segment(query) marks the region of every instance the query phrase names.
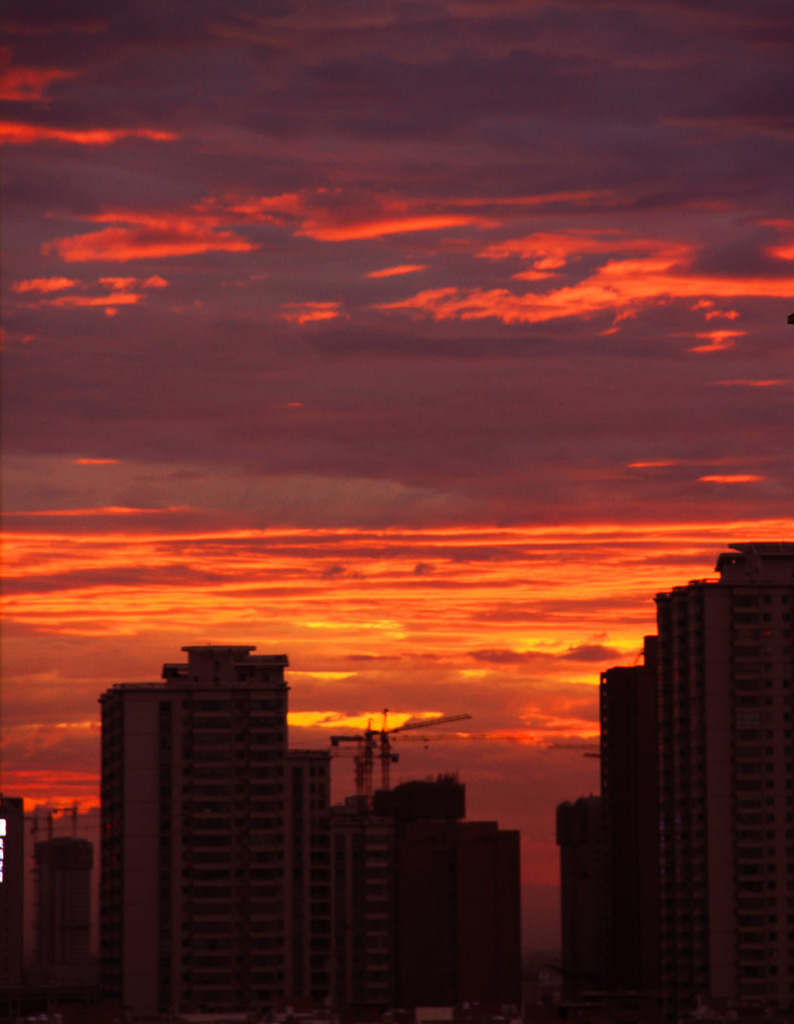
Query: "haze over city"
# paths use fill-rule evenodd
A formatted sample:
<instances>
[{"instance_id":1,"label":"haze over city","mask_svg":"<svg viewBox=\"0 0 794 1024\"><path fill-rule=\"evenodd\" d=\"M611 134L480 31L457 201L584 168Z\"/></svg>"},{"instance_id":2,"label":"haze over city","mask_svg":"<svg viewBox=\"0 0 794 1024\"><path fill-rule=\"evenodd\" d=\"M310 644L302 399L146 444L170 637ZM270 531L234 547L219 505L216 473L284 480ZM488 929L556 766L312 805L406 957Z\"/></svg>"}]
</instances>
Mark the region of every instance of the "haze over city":
<instances>
[{"instance_id":1,"label":"haze over city","mask_svg":"<svg viewBox=\"0 0 794 1024\"><path fill-rule=\"evenodd\" d=\"M327 748L330 734L381 722L468 712L453 738L397 743L396 781L456 769L467 786L468 815L521 830L525 944L533 948L558 942L554 805L598 790L598 762L582 755L598 736L597 682L603 668L637 663L645 634L655 632L654 593L710 575L728 542L790 540L794 523L794 355L794 220L792 216L792 12L789 0L696 3L683 0L456 0L165 4L32 1L5 5L4 143L4 473L6 612L3 649L3 791L34 802L99 804L99 694L116 682L153 680L184 644L256 644L258 654L289 654L291 746ZM342 757L332 763L336 796L352 791L352 764Z\"/></svg>"}]
</instances>

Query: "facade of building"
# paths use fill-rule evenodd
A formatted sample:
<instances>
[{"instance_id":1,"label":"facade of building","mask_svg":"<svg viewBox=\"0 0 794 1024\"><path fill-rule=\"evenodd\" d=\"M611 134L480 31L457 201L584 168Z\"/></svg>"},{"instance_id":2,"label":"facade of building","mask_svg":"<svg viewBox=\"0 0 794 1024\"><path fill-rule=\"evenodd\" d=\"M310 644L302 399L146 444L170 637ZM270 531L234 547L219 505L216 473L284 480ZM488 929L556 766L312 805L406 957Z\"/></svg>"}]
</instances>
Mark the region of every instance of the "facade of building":
<instances>
[{"instance_id":1,"label":"facade of building","mask_svg":"<svg viewBox=\"0 0 794 1024\"><path fill-rule=\"evenodd\" d=\"M607 991L659 993L659 880L657 678L657 637L645 637L644 663L636 666L611 668L600 675L600 728L601 805L603 821L605 906L604 921L604 985Z\"/></svg>"},{"instance_id":2,"label":"facade of building","mask_svg":"<svg viewBox=\"0 0 794 1024\"><path fill-rule=\"evenodd\" d=\"M24 822L23 799L0 794L0 985L19 986L23 979L23 925L24 903Z\"/></svg>"},{"instance_id":3,"label":"facade of building","mask_svg":"<svg viewBox=\"0 0 794 1024\"><path fill-rule=\"evenodd\" d=\"M794 1006L794 668L792 631L794 623L794 543L736 543L716 562L719 579L699 580L658 595L659 673L661 987L668 1015L676 1017L700 1002L784 1009Z\"/></svg>"},{"instance_id":4,"label":"facade of building","mask_svg":"<svg viewBox=\"0 0 794 1024\"><path fill-rule=\"evenodd\" d=\"M103 989L139 1016L172 1012L227 1012L271 1008L278 1000L326 999L330 986L330 855L328 825L329 771L327 754L287 750L287 656L254 656L250 646L185 647L188 662L163 666L163 683L119 684L102 694L102 831L101 950Z\"/></svg>"},{"instance_id":5,"label":"facade of building","mask_svg":"<svg viewBox=\"0 0 794 1024\"><path fill-rule=\"evenodd\" d=\"M332 986L334 1006L346 1008L377 1007L395 1007L396 980L395 959L395 827L393 817L372 812L360 798L352 797L344 804L333 807L331 814L333 907L333 973Z\"/></svg>"},{"instance_id":6,"label":"facade of building","mask_svg":"<svg viewBox=\"0 0 794 1024\"><path fill-rule=\"evenodd\" d=\"M495 822L419 820L398 823L397 862L397 1006L405 1007L474 1004L519 1006L521 1002L519 833L500 829Z\"/></svg>"},{"instance_id":7,"label":"facade of building","mask_svg":"<svg viewBox=\"0 0 794 1024\"><path fill-rule=\"evenodd\" d=\"M36 868L36 965L38 978L48 982L90 981L88 968L91 961L91 874L93 863L93 846L89 840L64 836L36 843L34 853Z\"/></svg>"},{"instance_id":8,"label":"facade of building","mask_svg":"<svg viewBox=\"0 0 794 1024\"><path fill-rule=\"evenodd\" d=\"M602 805L601 797L592 795L558 805L556 816L556 841L560 848L560 895L561 903L563 999L578 1000L586 992L603 991L605 987L606 957L606 893L605 850Z\"/></svg>"},{"instance_id":9,"label":"facade of building","mask_svg":"<svg viewBox=\"0 0 794 1024\"><path fill-rule=\"evenodd\" d=\"M321 1005L329 997L331 982L331 865L329 809L330 777L328 752L319 750L289 750L285 767L285 816L291 816L291 823L285 827L285 887L286 917L291 922L290 933L291 948L287 951L286 976L291 979L284 998Z\"/></svg>"},{"instance_id":10,"label":"facade of building","mask_svg":"<svg viewBox=\"0 0 794 1024\"><path fill-rule=\"evenodd\" d=\"M520 1005L520 881L518 832L499 829L495 822L465 822L465 787L453 776L441 776L435 780L407 782L375 794L373 810L354 798L332 811L333 889L334 894L333 957L335 968L334 1005L356 1010L473 1004Z\"/></svg>"}]
</instances>

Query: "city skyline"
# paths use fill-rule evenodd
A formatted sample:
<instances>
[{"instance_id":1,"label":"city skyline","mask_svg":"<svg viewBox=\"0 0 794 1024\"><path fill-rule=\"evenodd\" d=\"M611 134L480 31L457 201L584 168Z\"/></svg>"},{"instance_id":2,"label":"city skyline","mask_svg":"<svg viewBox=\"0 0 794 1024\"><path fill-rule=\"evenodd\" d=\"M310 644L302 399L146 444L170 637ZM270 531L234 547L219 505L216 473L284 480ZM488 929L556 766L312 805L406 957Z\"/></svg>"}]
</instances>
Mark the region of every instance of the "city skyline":
<instances>
[{"instance_id":1,"label":"city skyline","mask_svg":"<svg viewBox=\"0 0 794 1024\"><path fill-rule=\"evenodd\" d=\"M36 802L98 802L99 692L116 682L145 679L182 644L248 642L291 655L292 744L327 749L330 733L360 728L387 707L394 725L416 715L471 713L470 740L399 741L395 780L457 769L468 783L471 815L522 830L526 894L548 924L556 913L555 804L598 789L598 766L577 748L598 738L598 673L635 662L654 621L654 593L708 576L728 543L794 537L792 300L794 289L790 111L792 15L789 4L626 0L421 0L415 4L296 0L272 5L202 3L157 12L137 0L112 9L94 0L69 8L37 0L6 5L4 223L4 791ZM338 761L333 775L350 790L351 764Z\"/></svg>"}]
</instances>

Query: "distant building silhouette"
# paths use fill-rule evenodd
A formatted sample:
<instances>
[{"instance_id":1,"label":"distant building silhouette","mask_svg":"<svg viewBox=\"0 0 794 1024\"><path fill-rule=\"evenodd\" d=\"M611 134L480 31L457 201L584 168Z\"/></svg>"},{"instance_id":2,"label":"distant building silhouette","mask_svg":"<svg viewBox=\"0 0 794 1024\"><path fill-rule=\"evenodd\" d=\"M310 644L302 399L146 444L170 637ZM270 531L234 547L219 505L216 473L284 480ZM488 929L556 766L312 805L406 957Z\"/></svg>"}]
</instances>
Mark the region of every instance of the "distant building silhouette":
<instances>
[{"instance_id":1,"label":"distant building silhouette","mask_svg":"<svg viewBox=\"0 0 794 1024\"><path fill-rule=\"evenodd\" d=\"M251 646L186 646L187 663L165 664L162 683L120 684L102 694L102 841L101 942L104 990L140 1016L174 1012L219 1012L265 1010L284 1000L325 1000L329 991L330 912L329 763L326 752L287 751L287 656L253 656Z\"/></svg>"},{"instance_id":2,"label":"distant building silhouette","mask_svg":"<svg viewBox=\"0 0 794 1024\"><path fill-rule=\"evenodd\" d=\"M605 984L606 956L606 920L605 847L601 797L592 795L558 805L556 815L556 837L560 850L560 892L561 902L563 998L576 1001L586 992L603 991Z\"/></svg>"},{"instance_id":3,"label":"distant building silhouette","mask_svg":"<svg viewBox=\"0 0 794 1024\"><path fill-rule=\"evenodd\" d=\"M794 1006L794 667L792 634L794 610L794 543L746 543L734 545L716 561L720 580L697 580L658 595L661 878L661 943L662 987L667 1013L674 1018L701 1002L785 1009Z\"/></svg>"},{"instance_id":4,"label":"distant building silhouette","mask_svg":"<svg viewBox=\"0 0 794 1024\"><path fill-rule=\"evenodd\" d=\"M0 795L0 985L14 986L21 984L23 972L24 861L24 818L22 798Z\"/></svg>"},{"instance_id":5,"label":"distant building silhouette","mask_svg":"<svg viewBox=\"0 0 794 1024\"><path fill-rule=\"evenodd\" d=\"M658 805L657 651L657 637L645 637L643 665L610 668L600 675L600 708L601 800L603 817L605 906L604 911L605 944L604 987L609 991L659 993L659 850Z\"/></svg>"},{"instance_id":6,"label":"distant building silhouette","mask_svg":"<svg viewBox=\"0 0 794 1024\"><path fill-rule=\"evenodd\" d=\"M91 900L91 872L93 864L93 846L89 840L64 836L36 843L34 854L36 869L36 974L42 982L90 982Z\"/></svg>"}]
</instances>

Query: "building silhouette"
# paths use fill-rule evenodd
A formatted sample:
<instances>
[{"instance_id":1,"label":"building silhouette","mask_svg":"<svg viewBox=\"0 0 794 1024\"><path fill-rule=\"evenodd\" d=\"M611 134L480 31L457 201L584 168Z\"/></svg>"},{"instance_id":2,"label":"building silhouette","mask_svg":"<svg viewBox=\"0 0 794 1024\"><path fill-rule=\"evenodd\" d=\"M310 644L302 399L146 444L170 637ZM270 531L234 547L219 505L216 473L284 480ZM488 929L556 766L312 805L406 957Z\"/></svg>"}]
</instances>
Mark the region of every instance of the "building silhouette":
<instances>
[{"instance_id":1,"label":"building silhouette","mask_svg":"<svg viewBox=\"0 0 794 1024\"><path fill-rule=\"evenodd\" d=\"M101 944L103 988L138 1016L175 1012L225 1012L270 1009L281 1000L322 1002L329 994L330 911L329 762L326 752L287 750L287 656L252 656L252 646L191 646L185 663L164 665L162 683L117 684L102 695L102 829Z\"/></svg>"},{"instance_id":2,"label":"building silhouette","mask_svg":"<svg viewBox=\"0 0 794 1024\"><path fill-rule=\"evenodd\" d=\"M720 579L697 580L656 596L659 634L659 675L661 984L666 1013L676 1017L699 1003L784 1009L794 1005L794 705L793 617L794 613L794 543L743 543L720 555L716 567Z\"/></svg>"},{"instance_id":3,"label":"building silhouette","mask_svg":"<svg viewBox=\"0 0 794 1024\"><path fill-rule=\"evenodd\" d=\"M254 656L250 646L190 646L186 663L164 665L162 682L119 684L102 694L102 828L101 944L103 992L139 1017L169 1014L259 1012L332 1004L341 1009L474 1003L517 1005L520 1001L520 912L519 835L489 822L465 822L465 789L452 775L376 793L374 803L358 796L331 810L328 751L287 749L287 656ZM40 853L43 864L54 848Z\"/></svg>"},{"instance_id":4,"label":"building silhouette","mask_svg":"<svg viewBox=\"0 0 794 1024\"><path fill-rule=\"evenodd\" d=\"M657 637L645 637L643 665L610 668L601 674L599 691L600 727L601 806L603 819L604 915L604 987L609 992L659 993L659 879L657 673Z\"/></svg>"},{"instance_id":5,"label":"building silhouette","mask_svg":"<svg viewBox=\"0 0 794 1024\"><path fill-rule=\"evenodd\" d=\"M23 925L24 903L24 818L22 798L0 794L0 986L19 986L23 979Z\"/></svg>"},{"instance_id":6,"label":"building silhouette","mask_svg":"<svg viewBox=\"0 0 794 1024\"><path fill-rule=\"evenodd\" d=\"M34 853L36 868L36 974L42 982L89 982L91 978L91 874L93 863L93 846L89 840L64 836L36 843Z\"/></svg>"},{"instance_id":7,"label":"building silhouette","mask_svg":"<svg viewBox=\"0 0 794 1024\"><path fill-rule=\"evenodd\" d=\"M601 797L591 795L558 805L556 811L556 841L560 848L560 887L562 938L562 995L565 1000L578 1000L586 993L604 990L606 969L606 882L603 816Z\"/></svg>"}]
</instances>

